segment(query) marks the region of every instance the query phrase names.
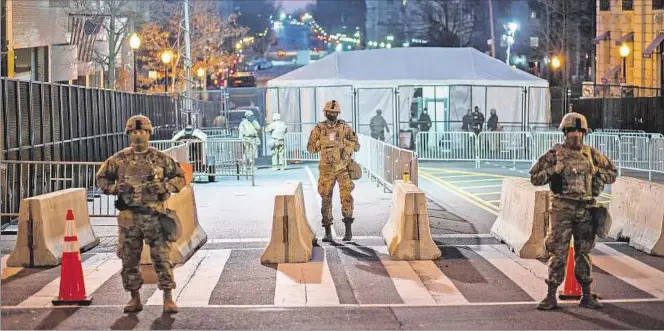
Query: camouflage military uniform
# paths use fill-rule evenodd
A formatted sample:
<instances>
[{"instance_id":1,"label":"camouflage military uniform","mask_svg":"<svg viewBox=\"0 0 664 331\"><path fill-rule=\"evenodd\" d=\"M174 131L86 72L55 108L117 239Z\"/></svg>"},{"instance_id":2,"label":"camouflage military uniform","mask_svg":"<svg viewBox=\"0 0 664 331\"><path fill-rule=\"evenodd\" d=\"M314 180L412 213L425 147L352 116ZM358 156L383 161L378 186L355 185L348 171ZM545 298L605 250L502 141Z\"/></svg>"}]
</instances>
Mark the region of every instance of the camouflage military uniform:
<instances>
[{"instance_id":1,"label":"camouflage military uniform","mask_svg":"<svg viewBox=\"0 0 664 331\"><path fill-rule=\"evenodd\" d=\"M281 121L281 116L277 112L273 116L273 122L265 127L265 131L268 133L271 133L272 143L271 147L272 155L272 166L274 170L286 170L285 145L285 136L287 132L287 126L285 122Z\"/></svg>"},{"instance_id":2,"label":"camouflage military uniform","mask_svg":"<svg viewBox=\"0 0 664 331\"><path fill-rule=\"evenodd\" d=\"M353 202L352 191L354 187L348 169L348 165L353 153L358 151L360 147L357 135L345 121L336 119L319 122L312 131L308 139L307 150L311 153L320 153L318 191L322 199L322 224L327 230L333 223L332 204L333 191L335 183L339 183L343 220L347 227L347 234L344 239L350 240L350 225L353 221ZM325 104L325 113L339 113L339 107L335 100ZM328 241L332 236L326 236L323 241Z\"/></svg>"},{"instance_id":3,"label":"camouflage military uniform","mask_svg":"<svg viewBox=\"0 0 664 331\"><path fill-rule=\"evenodd\" d=\"M590 290L592 264L589 254L595 244L595 230L589 209L596 204L595 198L601 193L604 184L614 183L617 174L616 167L605 155L593 148L582 144L575 145L567 137L565 144L558 144L540 157L530 170L531 183L537 186L549 184L553 195L549 221L550 225L545 244L547 250L551 255L549 262L549 276L547 282L550 292L545 306L550 307L541 309L555 309L555 290L565 279L565 265L571 238L574 237L575 265L575 276L584 289L584 297ZM570 113L562 120L561 129L587 131L586 121L580 114Z\"/></svg>"},{"instance_id":4,"label":"camouflage military uniform","mask_svg":"<svg viewBox=\"0 0 664 331\"><path fill-rule=\"evenodd\" d=\"M244 155L247 166L253 169L255 165L255 155L256 147L260 145L260 140L258 136L261 128L259 123L254 119L254 115L252 111L249 110L245 112L245 118L241 122L239 126L239 138L244 140Z\"/></svg>"},{"instance_id":5,"label":"camouflage military uniform","mask_svg":"<svg viewBox=\"0 0 664 331\"><path fill-rule=\"evenodd\" d=\"M139 152L135 147L129 147L117 153L104 162L96 175L97 185L104 193L118 196L117 207L120 211L118 217L119 235L118 254L122 261L123 268L121 274L125 290L135 292L142 286L143 280L139 268L144 239L150 247L150 253L158 279L158 287L162 290L170 290L176 287L173 276L173 266L169 260L169 241L174 240L166 233L162 224L168 216L163 204L169 197L171 193L178 193L185 185L184 172L178 163L169 156L151 147ZM135 128L134 124L128 123L128 132ZM133 117L129 122L137 120ZM149 121L146 117L143 121Z\"/></svg>"}]
</instances>

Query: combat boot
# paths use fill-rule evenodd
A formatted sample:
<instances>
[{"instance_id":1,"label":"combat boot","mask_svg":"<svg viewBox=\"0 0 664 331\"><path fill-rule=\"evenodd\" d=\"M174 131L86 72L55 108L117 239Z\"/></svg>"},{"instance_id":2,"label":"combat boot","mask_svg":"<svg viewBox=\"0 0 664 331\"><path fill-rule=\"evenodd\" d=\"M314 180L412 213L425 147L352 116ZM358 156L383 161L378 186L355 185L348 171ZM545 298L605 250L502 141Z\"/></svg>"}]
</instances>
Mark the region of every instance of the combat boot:
<instances>
[{"instance_id":1,"label":"combat boot","mask_svg":"<svg viewBox=\"0 0 664 331\"><path fill-rule=\"evenodd\" d=\"M135 313L141 311L143 308L141 303L140 294L138 290L133 290L129 293L131 293L131 299L124 307L124 313Z\"/></svg>"},{"instance_id":2,"label":"combat boot","mask_svg":"<svg viewBox=\"0 0 664 331\"><path fill-rule=\"evenodd\" d=\"M597 296L596 295L591 293L590 287L589 283L588 285L582 285L582 297L579 302L579 306L586 308L593 309L598 309L603 308L603 304L602 304L597 300Z\"/></svg>"},{"instance_id":3,"label":"combat boot","mask_svg":"<svg viewBox=\"0 0 664 331\"><path fill-rule=\"evenodd\" d=\"M352 218L344 218L343 223L344 221L345 227L345 234L343 238L341 239L344 241L348 241L352 240L352 231L351 227L353 220Z\"/></svg>"},{"instance_id":4,"label":"combat boot","mask_svg":"<svg viewBox=\"0 0 664 331\"><path fill-rule=\"evenodd\" d=\"M539 310L551 310L557 308L558 306L557 304L556 293L558 286L559 285L552 284L547 281L548 287L548 289L547 296L538 304L536 308Z\"/></svg>"},{"instance_id":5,"label":"combat boot","mask_svg":"<svg viewBox=\"0 0 664 331\"><path fill-rule=\"evenodd\" d=\"M331 229L331 225L326 225L325 227L324 225L325 231L325 235L322 240L324 242L332 242L333 240L332 232Z\"/></svg>"},{"instance_id":6,"label":"combat boot","mask_svg":"<svg viewBox=\"0 0 664 331\"><path fill-rule=\"evenodd\" d=\"M163 296L164 301L163 302L163 313L169 314L173 314L178 312L178 308L172 298L172 291L169 289L163 291L164 295Z\"/></svg>"}]
</instances>

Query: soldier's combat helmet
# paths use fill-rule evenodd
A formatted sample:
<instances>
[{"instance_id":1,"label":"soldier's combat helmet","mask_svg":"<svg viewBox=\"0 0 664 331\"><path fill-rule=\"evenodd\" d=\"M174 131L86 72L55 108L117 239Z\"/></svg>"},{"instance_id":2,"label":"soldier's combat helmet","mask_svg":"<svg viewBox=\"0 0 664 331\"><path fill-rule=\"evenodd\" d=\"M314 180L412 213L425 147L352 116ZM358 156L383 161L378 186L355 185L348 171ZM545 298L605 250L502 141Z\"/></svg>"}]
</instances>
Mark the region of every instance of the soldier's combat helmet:
<instances>
[{"instance_id":1,"label":"soldier's combat helmet","mask_svg":"<svg viewBox=\"0 0 664 331\"><path fill-rule=\"evenodd\" d=\"M149 134L153 134L153 128L150 119L143 115L136 115L129 118L126 124L125 131L126 134L130 134L133 131L142 129L147 130Z\"/></svg>"},{"instance_id":2,"label":"soldier's combat helmet","mask_svg":"<svg viewBox=\"0 0 664 331\"><path fill-rule=\"evenodd\" d=\"M323 108L323 112L329 112L336 113L340 113L340 105L336 100L332 100L327 102L326 102Z\"/></svg>"},{"instance_id":3,"label":"soldier's combat helmet","mask_svg":"<svg viewBox=\"0 0 664 331\"><path fill-rule=\"evenodd\" d=\"M565 132L568 130L579 130L584 133L588 133L588 128L587 119L581 113L569 113L564 116L560 123L559 130Z\"/></svg>"}]
</instances>

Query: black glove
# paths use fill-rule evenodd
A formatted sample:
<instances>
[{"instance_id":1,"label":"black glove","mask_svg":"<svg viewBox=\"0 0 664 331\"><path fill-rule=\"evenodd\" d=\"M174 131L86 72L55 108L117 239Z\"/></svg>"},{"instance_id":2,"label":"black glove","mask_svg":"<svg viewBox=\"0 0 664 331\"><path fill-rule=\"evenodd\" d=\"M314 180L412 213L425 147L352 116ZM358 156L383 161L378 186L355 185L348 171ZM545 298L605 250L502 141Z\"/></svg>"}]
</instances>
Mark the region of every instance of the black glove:
<instances>
[{"instance_id":1,"label":"black glove","mask_svg":"<svg viewBox=\"0 0 664 331\"><path fill-rule=\"evenodd\" d=\"M129 209L129 205L127 205L125 201L122 199L120 198L115 201L115 206L117 210L122 211Z\"/></svg>"},{"instance_id":2,"label":"black glove","mask_svg":"<svg viewBox=\"0 0 664 331\"><path fill-rule=\"evenodd\" d=\"M549 185L552 192L558 194L562 193L563 189L563 178L561 174L556 173L551 176L551 177Z\"/></svg>"}]
</instances>

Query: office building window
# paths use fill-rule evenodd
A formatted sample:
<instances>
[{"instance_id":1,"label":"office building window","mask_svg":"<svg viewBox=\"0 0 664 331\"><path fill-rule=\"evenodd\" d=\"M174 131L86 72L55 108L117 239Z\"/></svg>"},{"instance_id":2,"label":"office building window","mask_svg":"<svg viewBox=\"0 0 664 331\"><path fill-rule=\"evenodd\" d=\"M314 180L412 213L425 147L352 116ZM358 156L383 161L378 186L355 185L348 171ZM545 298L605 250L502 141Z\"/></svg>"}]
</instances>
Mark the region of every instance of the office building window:
<instances>
[{"instance_id":1,"label":"office building window","mask_svg":"<svg viewBox=\"0 0 664 331\"><path fill-rule=\"evenodd\" d=\"M622 0L622 10L625 11L632 11L633 9L633 0Z\"/></svg>"},{"instance_id":2,"label":"office building window","mask_svg":"<svg viewBox=\"0 0 664 331\"><path fill-rule=\"evenodd\" d=\"M610 11L610 0L600 0L600 11Z\"/></svg>"},{"instance_id":3,"label":"office building window","mask_svg":"<svg viewBox=\"0 0 664 331\"><path fill-rule=\"evenodd\" d=\"M652 5L652 9L655 10L660 10L664 9L664 0L653 0Z\"/></svg>"}]
</instances>

